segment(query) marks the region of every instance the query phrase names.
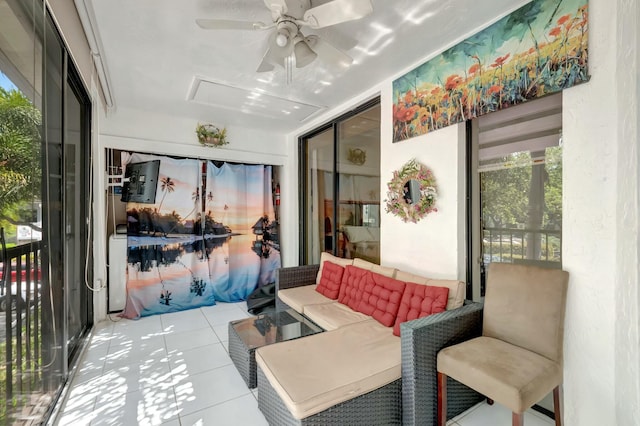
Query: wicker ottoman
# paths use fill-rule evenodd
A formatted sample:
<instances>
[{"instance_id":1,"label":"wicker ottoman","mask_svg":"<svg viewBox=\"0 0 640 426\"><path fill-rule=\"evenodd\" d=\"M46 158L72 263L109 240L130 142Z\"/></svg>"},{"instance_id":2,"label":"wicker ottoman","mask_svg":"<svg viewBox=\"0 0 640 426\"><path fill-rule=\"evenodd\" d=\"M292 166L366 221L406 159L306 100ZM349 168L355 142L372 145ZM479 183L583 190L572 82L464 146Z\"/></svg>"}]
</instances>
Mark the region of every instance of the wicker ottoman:
<instances>
[{"instance_id":1,"label":"wicker ottoman","mask_svg":"<svg viewBox=\"0 0 640 426\"><path fill-rule=\"evenodd\" d=\"M229 348L229 355L249 388L253 388L257 386L256 374L255 349L271 344L311 335L325 330L292 309L283 311L267 313L253 317L230 322L228 326Z\"/></svg>"}]
</instances>

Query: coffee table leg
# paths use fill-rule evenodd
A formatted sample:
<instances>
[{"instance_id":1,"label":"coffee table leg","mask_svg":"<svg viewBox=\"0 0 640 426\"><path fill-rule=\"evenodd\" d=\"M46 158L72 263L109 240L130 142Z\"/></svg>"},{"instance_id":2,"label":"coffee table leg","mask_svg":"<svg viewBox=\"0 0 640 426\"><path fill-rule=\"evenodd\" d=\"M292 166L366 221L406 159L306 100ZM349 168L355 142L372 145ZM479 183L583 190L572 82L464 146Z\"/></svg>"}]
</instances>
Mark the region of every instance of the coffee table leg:
<instances>
[{"instance_id":1,"label":"coffee table leg","mask_svg":"<svg viewBox=\"0 0 640 426\"><path fill-rule=\"evenodd\" d=\"M245 346L240 337L230 322L228 327L229 347L229 355L241 376L249 388L252 389L257 386L255 354L253 349L249 349Z\"/></svg>"}]
</instances>

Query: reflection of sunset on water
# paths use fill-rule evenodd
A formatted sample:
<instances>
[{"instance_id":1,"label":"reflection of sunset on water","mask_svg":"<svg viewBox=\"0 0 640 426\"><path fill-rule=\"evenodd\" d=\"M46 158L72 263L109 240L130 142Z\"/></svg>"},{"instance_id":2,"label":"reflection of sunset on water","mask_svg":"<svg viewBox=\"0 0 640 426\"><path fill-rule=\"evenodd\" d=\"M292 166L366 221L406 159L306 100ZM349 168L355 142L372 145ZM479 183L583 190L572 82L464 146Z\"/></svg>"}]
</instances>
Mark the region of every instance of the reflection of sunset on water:
<instances>
[{"instance_id":1,"label":"reflection of sunset on water","mask_svg":"<svg viewBox=\"0 0 640 426\"><path fill-rule=\"evenodd\" d=\"M135 317L170 312L190 307L212 305L211 300L230 302L246 299L257 283L262 285L275 281L275 272L280 264L280 254L277 249L271 248L269 257L265 259L257 255L251 248L256 238L253 234L235 236L220 244L198 251L193 249L193 243L142 246L138 249L147 250L154 259L148 261L149 270L141 271L139 262L129 263L127 287L129 303L124 316ZM197 296L190 292L190 287L184 283L194 280L201 280L206 284L202 296ZM167 260L162 256L168 252L179 253L171 263L163 264L156 261L156 258ZM171 291L171 305L166 305L158 302L162 291ZM235 253L233 257L229 257L229 252Z\"/></svg>"}]
</instances>

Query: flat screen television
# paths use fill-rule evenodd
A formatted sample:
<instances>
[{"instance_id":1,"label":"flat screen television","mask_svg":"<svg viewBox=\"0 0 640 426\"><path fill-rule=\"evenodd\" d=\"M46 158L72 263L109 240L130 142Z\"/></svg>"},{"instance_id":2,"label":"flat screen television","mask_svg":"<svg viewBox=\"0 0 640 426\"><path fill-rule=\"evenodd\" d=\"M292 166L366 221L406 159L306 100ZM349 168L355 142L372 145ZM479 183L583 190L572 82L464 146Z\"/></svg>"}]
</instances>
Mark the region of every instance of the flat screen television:
<instances>
[{"instance_id":1,"label":"flat screen television","mask_svg":"<svg viewBox=\"0 0 640 426\"><path fill-rule=\"evenodd\" d=\"M157 189L160 160L153 160L144 162L127 164L125 174L125 180L122 192L121 201L126 202L131 202L153 204L155 203L156 193Z\"/></svg>"}]
</instances>

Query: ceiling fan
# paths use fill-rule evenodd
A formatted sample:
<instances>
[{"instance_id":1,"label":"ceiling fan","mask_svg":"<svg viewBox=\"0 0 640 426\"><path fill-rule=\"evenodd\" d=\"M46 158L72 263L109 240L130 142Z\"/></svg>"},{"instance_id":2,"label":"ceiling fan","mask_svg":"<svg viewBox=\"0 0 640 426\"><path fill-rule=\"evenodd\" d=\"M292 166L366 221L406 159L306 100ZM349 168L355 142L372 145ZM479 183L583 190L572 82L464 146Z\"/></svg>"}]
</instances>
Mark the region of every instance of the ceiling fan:
<instances>
[{"instance_id":1,"label":"ceiling fan","mask_svg":"<svg viewBox=\"0 0 640 426\"><path fill-rule=\"evenodd\" d=\"M354 60L344 52L316 35L305 36L301 31L301 27L308 27L312 29L319 29L345 22L360 19L372 13L373 7L370 0L334 0L312 7L311 0L264 0L265 5L271 12L273 23L269 23L218 19L196 19L197 25L204 29L211 30L262 30L275 29L269 36L268 47L256 72L265 72L272 71L276 65L282 66L287 72L290 81L291 66L293 61L298 69L307 66L319 56L325 61L341 68L348 68Z\"/></svg>"}]
</instances>

